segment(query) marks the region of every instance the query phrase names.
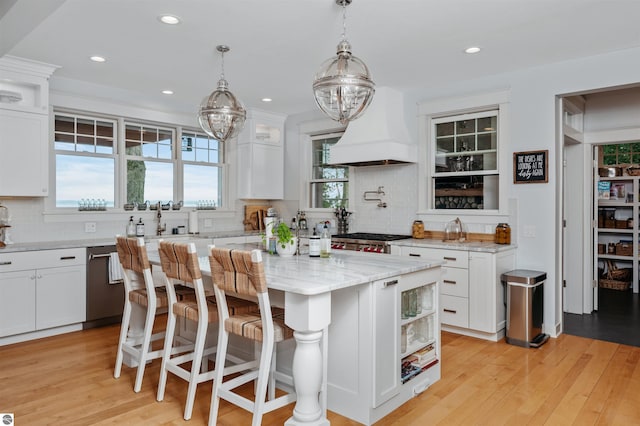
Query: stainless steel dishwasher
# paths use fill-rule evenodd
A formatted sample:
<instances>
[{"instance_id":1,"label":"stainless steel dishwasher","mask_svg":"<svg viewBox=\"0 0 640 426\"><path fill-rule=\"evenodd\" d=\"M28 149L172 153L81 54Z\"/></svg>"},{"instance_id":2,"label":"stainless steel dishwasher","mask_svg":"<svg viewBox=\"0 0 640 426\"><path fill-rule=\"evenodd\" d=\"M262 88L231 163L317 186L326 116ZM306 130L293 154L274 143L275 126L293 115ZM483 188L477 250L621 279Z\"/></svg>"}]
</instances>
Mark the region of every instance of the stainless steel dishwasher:
<instances>
[{"instance_id":1,"label":"stainless steel dishwasher","mask_svg":"<svg viewBox=\"0 0 640 426\"><path fill-rule=\"evenodd\" d=\"M110 254L117 251L115 245L106 245L104 246L93 246L87 248L86 307L86 321L83 325L84 329L119 323L121 322L124 303L124 286L122 282L118 282L113 284L109 284L109 262Z\"/></svg>"}]
</instances>

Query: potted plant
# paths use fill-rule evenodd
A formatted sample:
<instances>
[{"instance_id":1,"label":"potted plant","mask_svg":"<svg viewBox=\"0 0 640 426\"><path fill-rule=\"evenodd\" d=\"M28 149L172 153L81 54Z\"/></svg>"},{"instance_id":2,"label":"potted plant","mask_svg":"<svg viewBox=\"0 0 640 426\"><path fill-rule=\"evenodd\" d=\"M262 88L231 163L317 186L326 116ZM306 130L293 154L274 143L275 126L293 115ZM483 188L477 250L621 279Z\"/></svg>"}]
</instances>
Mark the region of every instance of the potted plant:
<instances>
[{"instance_id":1,"label":"potted plant","mask_svg":"<svg viewBox=\"0 0 640 426\"><path fill-rule=\"evenodd\" d=\"M288 257L293 255L296 251L297 243L297 239L292 232L286 223L280 222L274 230L273 234L276 238L276 250L279 255L283 257Z\"/></svg>"}]
</instances>

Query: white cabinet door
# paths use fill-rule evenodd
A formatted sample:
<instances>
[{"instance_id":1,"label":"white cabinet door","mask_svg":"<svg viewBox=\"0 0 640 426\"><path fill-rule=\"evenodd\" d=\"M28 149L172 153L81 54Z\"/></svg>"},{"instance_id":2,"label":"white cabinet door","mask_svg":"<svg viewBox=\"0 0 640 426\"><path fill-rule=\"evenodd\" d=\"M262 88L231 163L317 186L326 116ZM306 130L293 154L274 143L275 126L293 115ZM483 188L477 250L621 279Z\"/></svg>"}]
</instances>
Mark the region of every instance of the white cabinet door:
<instances>
[{"instance_id":1,"label":"white cabinet door","mask_svg":"<svg viewBox=\"0 0 640 426\"><path fill-rule=\"evenodd\" d=\"M496 254L475 252L470 253L469 268L469 328L489 333L495 333L505 327L504 291L499 275L515 268L515 254L514 249Z\"/></svg>"},{"instance_id":2,"label":"white cabinet door","mask_svg":"<svg viewBox=\"0 0 640 426\"><path fill-rule=\"evenodd\" d=\"M254 143L255 144L238 145L238 198L245 199L282 199L284 192L284 172L283 151L282 146L277 146Z\"/></svg>"},{"instance_id":3,"label":"white cabinet door","mask_svg":"<svg viewBox=\"0 0 640 426\"><path fill-rule=\"evenodd\" d=\"M0 109L0 171L0 196L48 196L48 115Z\"/></svg>"},{"instance_id":4,"label":"white cabinet door","mask_svg":"<svg viewBox=\"0 0 640 426\"><path fill-rule=\"evenodd\" d=\"M373 283L374 293L374 322L373 326L374 336L373 351L371 355L374 359L374 369L373 373L374 385L374 399L373 408L377 407L399 393L401 384L400 367L400 329L399 325L400 317L400 277L393 277Z\"/></svg>"},{"instance_id":5,"label":"white cabinet door","mask_svg":"<svg viewBox=\"0 0 640 426\"><path fill-rule=\"evenodd\" d=\"M36 326L35 321L35 271L32 270L28 271L6 272L0 274L0 336L7 336L27 332L34 331Z\"/></svg>"},{"instance_id":6,"label":"white cabinet door","mask_svg":"<svg viewBox=\"0 0 640 426\"><path fill-rule=\"evenodd\" d=\"M82 322L86 320L86 270L84 265L41 269L36 271L37 281L35 299L36 312L35 316L37 329L44 329L59 326Z\"/></svg>"}]
</instances>

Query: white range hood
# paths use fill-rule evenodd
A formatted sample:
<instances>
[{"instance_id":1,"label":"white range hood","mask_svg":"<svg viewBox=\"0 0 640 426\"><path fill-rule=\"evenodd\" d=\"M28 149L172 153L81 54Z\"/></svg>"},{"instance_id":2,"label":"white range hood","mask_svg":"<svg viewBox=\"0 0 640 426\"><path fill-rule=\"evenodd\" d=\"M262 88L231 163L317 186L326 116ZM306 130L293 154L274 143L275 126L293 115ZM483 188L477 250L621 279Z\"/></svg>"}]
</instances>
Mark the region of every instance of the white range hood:
<instances>
[{"instance_id":1,"label":"white range hood","mask_svg":"<svg viewBox=\"0 0 640 426\"><path fill-rule=\"evenodd\" d=\"M329 164L356 166L376 166L381 165L413 163L417 161L417 149L416 144L406 128L404 110L404 99L402 93L386 87L379 87L376 91L371 104L361 117L349 123L345 133L337 143L330 148Z\"/></svg>"}]
</instances>

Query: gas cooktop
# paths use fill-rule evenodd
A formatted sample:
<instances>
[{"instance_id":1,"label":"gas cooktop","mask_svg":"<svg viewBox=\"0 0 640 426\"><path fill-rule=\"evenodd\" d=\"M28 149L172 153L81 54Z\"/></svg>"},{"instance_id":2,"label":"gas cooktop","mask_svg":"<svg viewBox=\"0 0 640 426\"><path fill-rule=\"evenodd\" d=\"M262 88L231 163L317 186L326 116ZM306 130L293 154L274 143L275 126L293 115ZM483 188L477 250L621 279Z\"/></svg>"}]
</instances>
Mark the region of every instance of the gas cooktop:
<instances>
[{"instance_id":1,"label":"gas cooktop","mask_svg":"<svg viewBox=\"0 0 640 426\"><path fill-rule=\"evenodd\" d=\"M387 234L372 233L368 233L356 232L358 233L337 234L332 236L332 239L348 239L357 240L380 241L392 241L413 238L409 235Z\"/></svg>"}]
</instances>

